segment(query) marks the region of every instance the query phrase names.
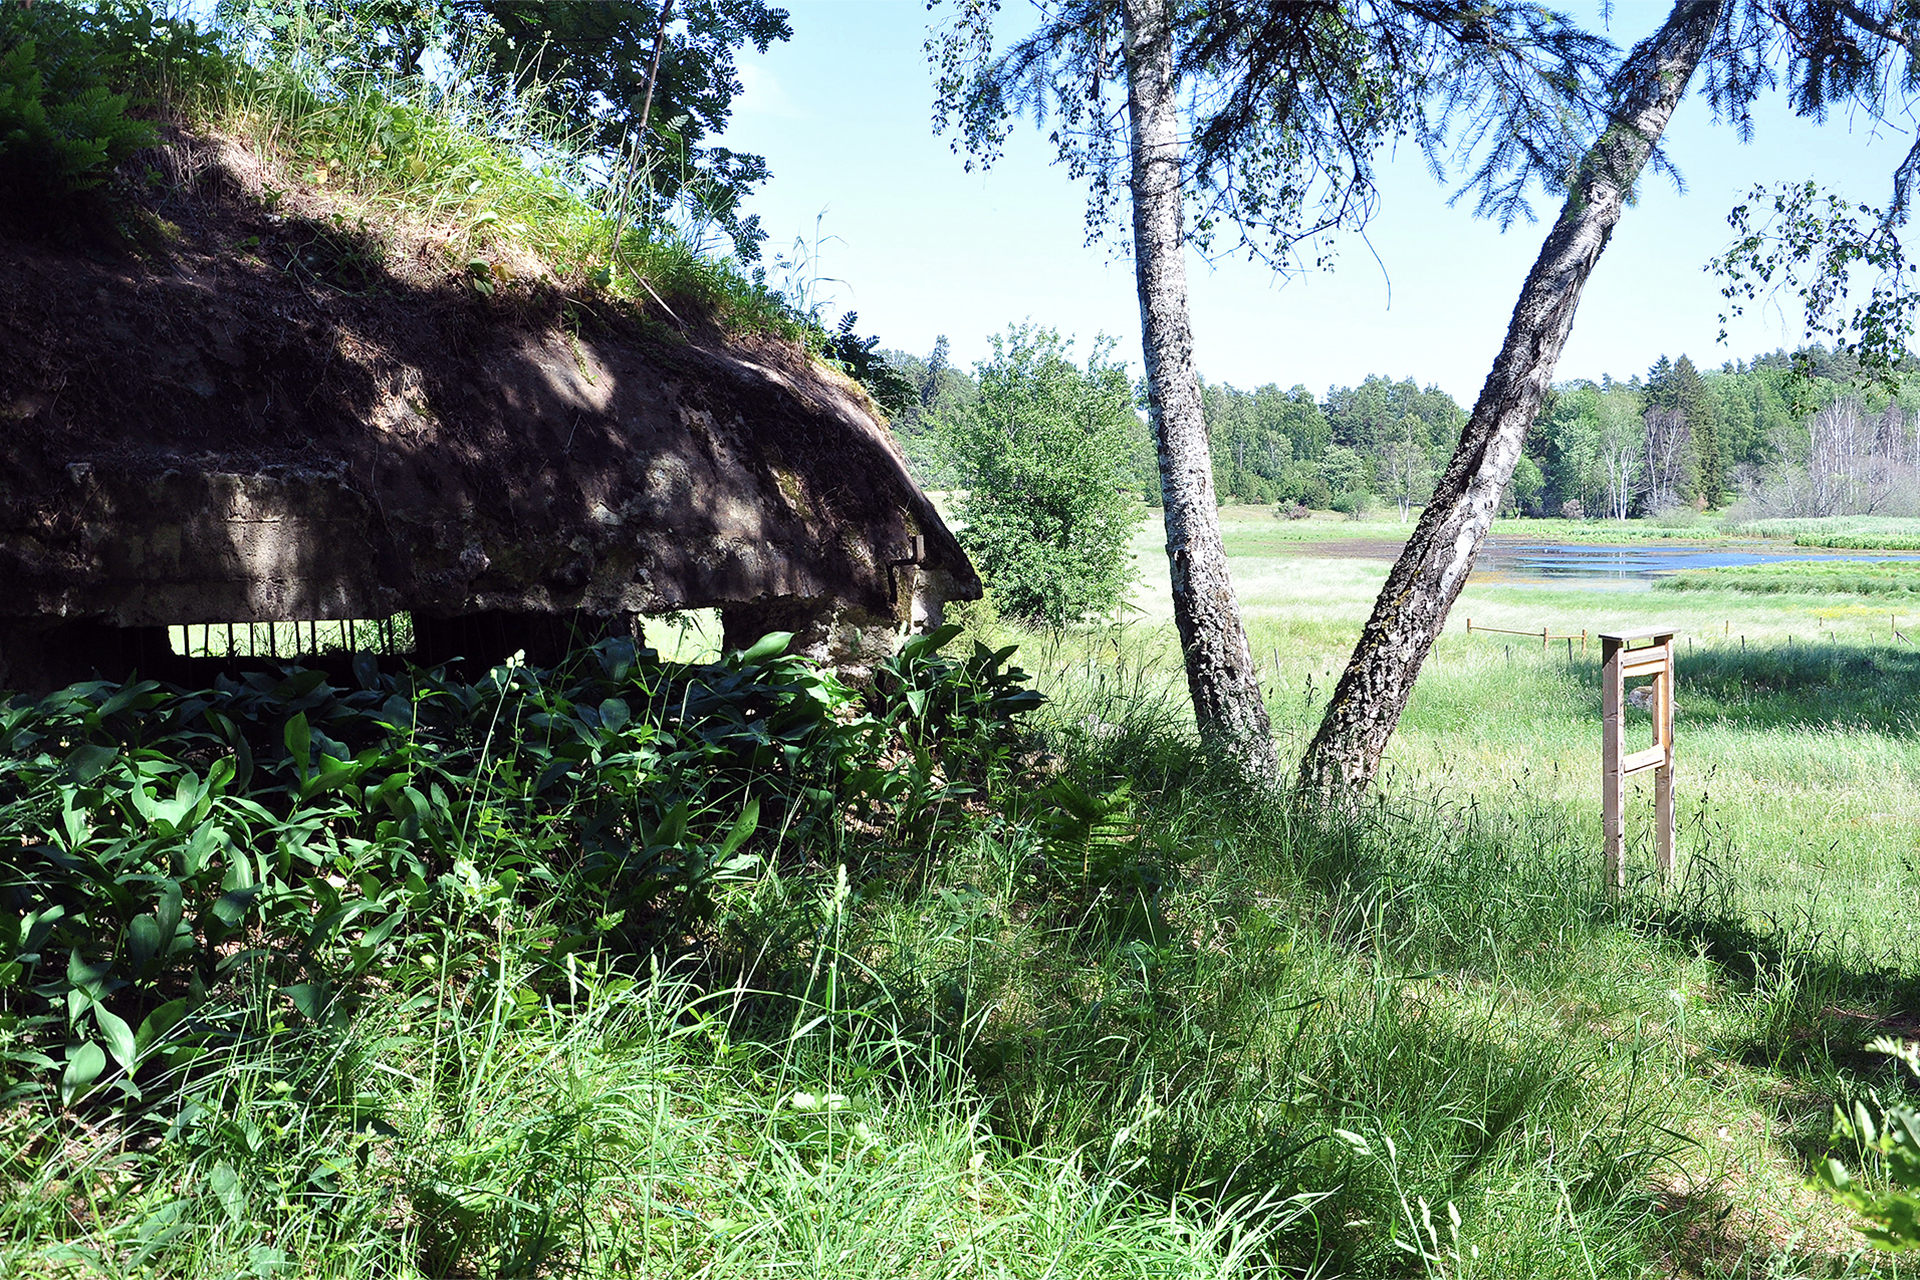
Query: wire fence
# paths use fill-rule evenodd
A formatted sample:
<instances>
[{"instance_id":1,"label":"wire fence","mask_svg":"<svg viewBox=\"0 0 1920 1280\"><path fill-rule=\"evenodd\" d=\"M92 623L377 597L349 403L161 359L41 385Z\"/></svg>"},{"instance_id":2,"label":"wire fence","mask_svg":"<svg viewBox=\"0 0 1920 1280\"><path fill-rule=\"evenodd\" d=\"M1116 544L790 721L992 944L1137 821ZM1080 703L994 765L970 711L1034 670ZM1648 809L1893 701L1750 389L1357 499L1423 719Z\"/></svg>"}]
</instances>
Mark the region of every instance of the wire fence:
<instances>
[{"instance_id":1,"label":"wire fence","mask_svg":"<svg viewBox=\"0 0 1920 1280\"><path fill-rule=\"evenodd\" d=\"M1466 621L1466 631L1470 634L1476 631L1486 633L1525 636L1531 638L1537 635L1544 650L1553 640L1564 640L1570 643L1576 639L1580 642L1580 651L1584 654L1587 648L1588 631L1584 629L1576 633L1570 632L1555 635L1544 625L1538 633L1528 630L1514 630L1475 625L1472 618L1468 617Z\"/></svg>"},{"instance_id":2,"label":"wire fence","mask_svg":"<svg viewBox=\"0 0 1920 1280\"><path fill-rule=\"evenodd\" d=\"M1518 636L1539 640L1544 651L1553 641L1567 642L1569 659L1573 656L1573 642L1578 640L1580 654L1586 654L1589 637L1599 635L1587 630L1555 632L1545 624L1537 631L1493 627L1476 623L1471 616L1466 618L1465 632L1470 635L1476 633ZM1889 639L1911 647L1915 642L1898 627L1898 614L1889 613ZM1827 643L1837 643L1841 636L1837 627L1825 628ZM1723 639L1731 643L1736 637L1731 628L1731 619L1723 622ZM1795 647L1798 637L1793 633L1788 633L1785 640L1789 648ZM1738 642L1743 650L1747 647L1747 636L1743 633L1737 636ZM1813 642L1820 643L1821 628L1815 628ZM1695 635L1684 635L1690 649ZM1698 634L1711 639L1710 627Z\"/></svg>"}]
</instances>

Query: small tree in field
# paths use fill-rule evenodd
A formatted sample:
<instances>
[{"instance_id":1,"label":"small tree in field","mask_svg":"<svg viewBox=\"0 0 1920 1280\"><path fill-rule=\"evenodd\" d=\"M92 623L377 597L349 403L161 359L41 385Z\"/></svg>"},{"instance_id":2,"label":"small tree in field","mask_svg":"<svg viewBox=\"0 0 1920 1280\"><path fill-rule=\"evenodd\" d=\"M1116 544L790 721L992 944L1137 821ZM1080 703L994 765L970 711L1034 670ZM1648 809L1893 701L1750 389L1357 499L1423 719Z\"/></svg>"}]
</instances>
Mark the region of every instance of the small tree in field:
<instances>
[{"instance_id":1,"label":"small tree in field","mask_svg":"<svg viewBox=\"0 0 1920 1280\"><path fill-rule=\"evenodd\" d=\"M959 536L1006 614L1059 626L1114 609L1122 601L1132 573L1129 543L1142 514L1128 470L1137 421L1133 391L1124 367L1110 359L1112 342L1098 339L1084 369L1073 362L1071 345L1053 329L1017 326L992 339L993 357L976 365L980 393L975 400L946 412L936 424L943 446L969 490L958 511L965 525Z\"/></svg>"}]
</instances>

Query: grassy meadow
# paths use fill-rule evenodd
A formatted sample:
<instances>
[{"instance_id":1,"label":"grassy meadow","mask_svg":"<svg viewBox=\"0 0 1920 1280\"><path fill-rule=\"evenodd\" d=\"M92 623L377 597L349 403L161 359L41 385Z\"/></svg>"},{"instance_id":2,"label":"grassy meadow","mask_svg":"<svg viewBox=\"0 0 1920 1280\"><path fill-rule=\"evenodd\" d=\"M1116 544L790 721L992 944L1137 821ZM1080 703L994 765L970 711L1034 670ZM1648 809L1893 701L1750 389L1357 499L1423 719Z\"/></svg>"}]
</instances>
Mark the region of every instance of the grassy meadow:
<instances>
[{"instance_id":1,"label":"grassy meadow","mask_svg":"<svg viewBox=\"0 0 1920 1280\"><path fill-rule=\"evenodd\" d=\"M1612 582L1469 582L1430 658L1387 759L1387 789L1497 805L1508 795L1563 805L1569 824L1598 845L1599 632L1658 625L1675 629L1680 661L1677 722L1684 842L1737 883L1740 908L1756 917L1809 918L1821 933L1888 956L1913 953L1920 917L1908 908L1920 884L1920 647L1920 610L1877 598L1886 579L1904 583L1912 567L1800 563L1686 571L1662 582L1683 592ZM1284 522L1315 531L1332 554L1299 555L1265 544L1269 510L1228 508L1222 516L1251 645L1264 670L1283 756L1304 748L1406 528L1390 520ZM1165 649L1171 638L1164 557L1150 521L1137 540L1139 626L1126 643ZM1561 522L1502 522L1493 535L1553 540ZM1383 550L1357 556L1359 538L1380 539ZM1466 633L1473 626L1525 634ZM1543 648L1540 629L1557 638Z\"/></svg>"},{"instance_id":2,"label":"grassy meadow","mask_svg":"<svg viewBox=\"0 0 1920 1280\"><path fill-rule=\"evenodd\" d=\"M0 1273L31 1276L1760 1277L1914 1274L1911 1264L1866 1247L1844 1211L1810 1185L1837 1105L1913 1087L1865 1044L1875 1033L1920 1034L1915 706L1920 663L1890 632L1884 601L1850 595L1498 581L1470 586L1423 675L1377 801L1355 817L1312 816L1248 790L1195 751L1166 615L1164 561L1152 526L1141 530L1139 612L1122 625L1025 635L973 609L974 636L1015 653L1048 703L1026 711L1003 665L963 636L855 695L763 654L702 665L502 674L473 688L369 674L364 694L296 681L218 703L263 725L245 831L319 867L322 931L291 880L248 933L206 933L193 1015L151 1031L162 978L107 992L83 945L38 962L17 916L0 1028ZM193 699L151 694L139 720L98 689L48 731L43 711L8 711L6 746L39 783L5 793L8 844L47 855L5 863L15 911L51 874L152 841L159 862L118 884L145 884L200 846L156 792L120 806L106 754L60 754L124 722L145 745L120 760L223 775ZM1275 521L1270 510L1227 510L1226 535L1284 753L1302 744L1386 571L1398 522ZM1680 631L1681 880L1667 893L1642 878L1617 906L1599 894L1597 649L1463 630L1591 631L1666 621ZM134 1026L126 1070L75 1075L93 1001ZM649 638L696 665L709 641L692 617ZM563 805L543 789L559 754L589 774ZM159 724L186 724L186 752L162 752ZM626 829L644 862L608 862Z\"/></svg>"},{"instance_id":3,"label":"grassy meadow","mask_svg":"<svg viewBox=\"0 0 1920 1280\"><path fill-rule=\"evenodd\" d=\"M1831 1105L1852 1087L1862 1044L1877 1031L1920 1033L1920 648L1920 614L1883 595L1911 569L1815 564L1688 571L1682 591L1608 581L1470 582L1424 669L1415 698L1387 756L1383 808L1446 823L1494 813L1531 834L1543 856L1568 857L1575 882L1599 876L1599 645L1466 630L1466 626L1559 636L1667 624L1678 633L1679 886L1662 898L1651 883L1650 780L1640 779L1629 811L1630 869L1642 877L1640 920L1582 943L1593 954L1544 981L1505 974L1505 994L1555 1019L1564 1035L1613 1043L1625 1021L1675 1036L1676 1054L1657 1087L1672 1109L1662 1124L1691 1138L1666 1177L1716 1188L1728 1221L1747 1223L1731 1274L1817 1274L1831 1261L1787 1260L1797 1250L1845 1252L1847 1234L1830 1208L1806 1188L1810 1153L1824 1145ZM1239 596L1285 758L1305 745L1407 527L1395 519L1276 521L1269 508L1227 508L1221 513ZM1123 687L1161 689L1170 709L1180 701L1159 529L1150 519L1135 542L1141 576L1135 621L1050 666L1061 687L1080 687L1105 664L1126 666ZM1494 537L1612 542L1675 536L1671 529L1501 521ZM1867 546L1898 542L1904 523L1849 520L1847 533ZM1823 522L1799 522L1774 537L1824 540ZM1700 522L1691 536L1723 541L1713 522ZM1711 1275L1722 1261L1675 1262Z\"/></svg>"},{"instance_id":4,"label":"grassy meadow","mask_svg":"<svg viewBox=\"0 0 1920 1280\"><path fill-rule=\"evenodd\" d=\"M1877 1033L1920 1037L1920 725L1920 602L1855 588L1879 571L1696 575L1685 590L1490 579L1470 586L1424 672L1376 799L1358 814L1315 814L1254 790L1196 749L1166 606L1166 566L1151 524L1140 532L1138 609L1118 625L1029 634L975 607L941 654L915 645L860 691L767 648L721 656L710 617L650 626L659 658L605 642L549 672L508 664L473 682L388 662L244 673L197 691L92 682L36 702L0 696L0 1276L37 1280L889 1277L1069 1280L1307 1277L1912 1277L1913 1261L1875 1252L1810 1178L1830 1150L1873 1187L1884 1170L1830 1132L1835 1106L1912 1096L1914 1083L1864 1045ZM704 225L641 227L518 161L551 127L531 110L471 118L428 83L385 85L336 74L332 97L273 63L177 86L188 119L250 141L281 179L325 185L337 217L447 230L441 267L488 291L516 277L689 307L736 331L806 327L761 285L694 251ZM1223 511L1240 596L1285 756L1309 734L1406 528L1393 518L1279 520L1266 508ZM1576 632L1668 622L1680 633L1681 877L1667 892L1640 876L1620 904L1599 893L1597 650L1464 629ZM1701 539L1902 547L1920 522L1749 522L1679 514L1661 523L1502 522L1495 536L1615 543Z\"/></svg>"},{"instance_id":5,"label":"grassy meadow","mask_svg":"<svg viewBox=\"0 0 1920 1280\"><path fill-rule=\"evenodd\" d=\"M1912 954L1920 915L1908 909L1920 875L1920 646L1920 605L1878 598L1888 580L1904 586L1914 567L1796 562L1682 572L1683 592L1611 582L1469 582L1421 676L1418 691L1388 756L1389 787L1496 803L1504 790L1565 805L1569 818L1598 843L1598 641L1542 644L1524 635L1466 633L1466 625L1557 636L1664 625L1676 630L1680 664L1676 731L1691 847L1714 856L1739 858L1742 908L1761 915L1812 912L1824 934L1860 934L1860 944ZM1275 522L1267 509L1227 509L1224 526L1252 647L1268 672L1277 732L1296 753L1310 734L1391 562L1387 557L1293 555L1262 545L1269 524L1311 528L1338 553L1353 535L1398 541L1406 528L1396 520ZM1137 540L1142 629L1170 637L1165 559L1150 521ZM1553 540L1561 522L1502 522L1493 535Z\"/></svg>"}]
</instances>

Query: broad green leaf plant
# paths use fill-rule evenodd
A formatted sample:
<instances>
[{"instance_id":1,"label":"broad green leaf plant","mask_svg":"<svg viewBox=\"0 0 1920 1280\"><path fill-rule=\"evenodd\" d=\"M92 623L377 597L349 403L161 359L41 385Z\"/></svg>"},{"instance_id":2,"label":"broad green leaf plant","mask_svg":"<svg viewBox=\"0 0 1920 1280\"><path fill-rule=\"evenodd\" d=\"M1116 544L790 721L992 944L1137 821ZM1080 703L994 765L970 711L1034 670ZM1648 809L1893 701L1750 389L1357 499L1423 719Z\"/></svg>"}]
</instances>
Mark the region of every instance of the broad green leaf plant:
<instances>
[{"instance_id":1,"label":"broad green leaf plant","mask_svg":"<svg viewBox=\"0 0 1920 1280\"><path fill-rule=\"evenodd\" d=\"M1871 1096L1855 1100L1849 1109L1837 1111L1833 1138L1856 1145L1866 1165L1882 1176L1856 1176L1840 1159L1828 1158L1818 1177L1836 1200L1854 1210L1863 1219L1858 1228L1869 1241L1880 1248L1897 1251L1920 1249L1920 1109L1908 1104L1883 1106ZM1872 1050L1898 1058L1920 1079L1920 1042L1904 1044L1883 1036L1870 1044Z\"/></svg>"},{"instance_id":2,"label":"broad green leaf plant","mask_svg":"<svg viewBox=\"0 0 1920 1280\"><path fill-rule=\"evenodd\" d=\"M626 641L605 641L552 672L510 662L470 685L436 670L386 674L366 654L353 661L356 688L336 687L327 671L289 668L220 676L211 689L183 690L148 681L77 684L39 701L0 704L0 1104L55 1095L63 1107L140 1109L246 1045L346 1013L369 977L391 973L428 945L488 973L508 911L536 932L547 971L525 993L572 990L578 956L641 953L707 918L718 887L778 853L786 837L834 839L837 814L856 810L891 826L904 842L927 838L1003 757L1013 719L1039 702L1004 649L953 661L937 654L954 627L909 643L863 694L788 652L785 632L709 664L670 664Z\"/></svg>"}]
</instances>

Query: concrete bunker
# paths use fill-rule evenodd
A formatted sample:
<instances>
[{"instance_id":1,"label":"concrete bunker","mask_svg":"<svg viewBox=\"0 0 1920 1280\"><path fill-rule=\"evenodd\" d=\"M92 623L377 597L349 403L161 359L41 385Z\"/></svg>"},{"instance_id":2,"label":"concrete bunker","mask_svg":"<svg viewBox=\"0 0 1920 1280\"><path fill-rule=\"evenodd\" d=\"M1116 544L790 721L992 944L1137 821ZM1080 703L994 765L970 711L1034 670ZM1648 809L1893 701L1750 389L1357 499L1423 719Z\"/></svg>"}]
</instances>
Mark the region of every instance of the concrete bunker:
<instances>
[{"instance_id":1,"label":"concrete bunker","mask_svg":"<svg viewBox=\"0 0 1920 1280\"><path fill-rule=\"evenodd\" d=\"M300 190L266 201L259 167L232 142L176 137L181 182L149 197L177 235L163 256L112 255L0 237L0 688L39 691L93 675L181 674L167 628L384 619L410 616L415 660L492 662L519 648L543 662L583 635L632 630L641 615L717 607L731 647L775 629L795 631L799 648L857 678L909 628L938 620L945 600L978 598L979 579L861 389L784 339L661 324L539 276L484 294L425 243L361 246L383 268L346 289L300 265L312 241L350 239L328 193Z\"/></svg>"}]
</instances>

